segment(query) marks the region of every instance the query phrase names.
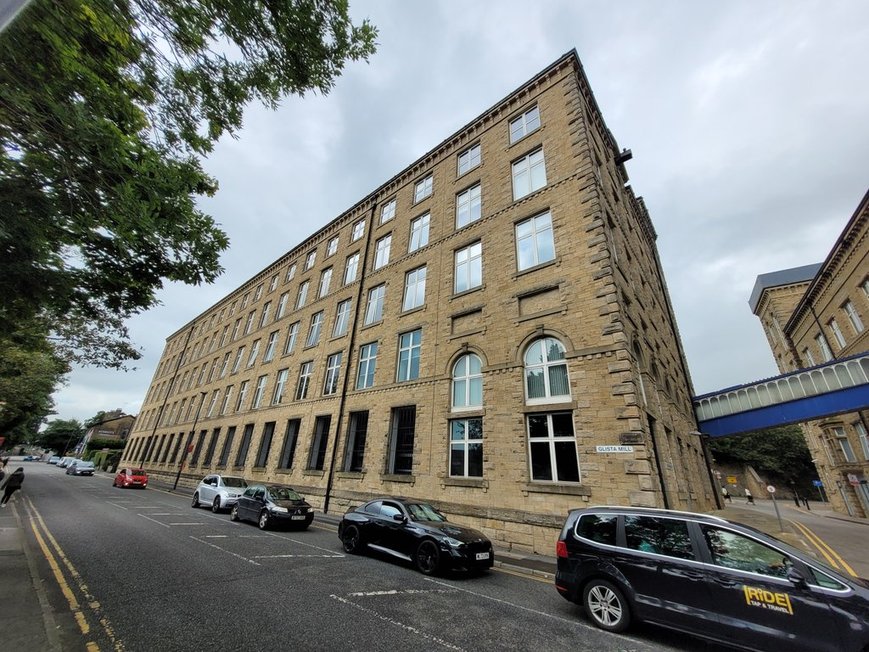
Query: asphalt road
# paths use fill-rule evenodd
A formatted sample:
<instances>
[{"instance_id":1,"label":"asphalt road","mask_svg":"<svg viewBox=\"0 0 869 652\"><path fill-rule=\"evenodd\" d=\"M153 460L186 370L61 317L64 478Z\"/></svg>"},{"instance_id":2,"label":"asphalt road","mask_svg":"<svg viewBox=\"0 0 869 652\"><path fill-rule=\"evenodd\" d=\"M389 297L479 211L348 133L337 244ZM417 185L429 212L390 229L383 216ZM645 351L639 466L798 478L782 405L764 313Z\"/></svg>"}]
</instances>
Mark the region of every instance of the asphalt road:
<instances>
[{"instance_id":1,"label":"asphalt road","mask_svg":"<svg viewBox=\"0 0 869 652\"><path fill-rule=\"evenodd\" d=\"M110 476L74 477L44 463L28 463L24 488L17 503L24 517L63 650L389 650L631 650L723 650L717 646L651 626L640 626L623 635L608 634L591 626L579 607L562 600L550 582L497 570L474 576L455 574L434 578L424 577L407 564L375 555L345 556L333 527L316 521L308 531L261 532L254 524L232 523L227 515L191 508L189 498L151 488L144 490L112 488Z\"/></svg>"}]
</instances>

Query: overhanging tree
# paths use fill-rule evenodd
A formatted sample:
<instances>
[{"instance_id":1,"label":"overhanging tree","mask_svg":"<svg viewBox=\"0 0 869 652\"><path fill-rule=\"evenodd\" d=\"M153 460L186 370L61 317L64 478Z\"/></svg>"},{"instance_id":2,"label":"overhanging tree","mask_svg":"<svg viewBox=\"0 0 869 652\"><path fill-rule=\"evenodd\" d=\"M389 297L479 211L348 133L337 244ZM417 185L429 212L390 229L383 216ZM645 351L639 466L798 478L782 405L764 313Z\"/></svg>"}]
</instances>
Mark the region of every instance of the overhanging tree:
<instances>
[{"instance_id":1,"label":"overhanging tree","mask_svg":"<svg viewBox=\"0 0 869 652\"><path fill-rule=\"evenodd\" d=\"M156 304L156 292L166 280L195 284L211 282L222 272L218 256L229 244L226 236L210 217L196 207L196 197L213 195L218 183L203 171L200 160L222 135L238 133L246 104L257 100L274 109L285 95L330 91L347 61L369 58L374 53L376 30L366 21L354 26L345 0L35 0L0 37L0 295L0 338L14 336L21 323L39 324L65 360L116 368L140 355L129 339L124 320Z\"/></svg>"}]
</instances>

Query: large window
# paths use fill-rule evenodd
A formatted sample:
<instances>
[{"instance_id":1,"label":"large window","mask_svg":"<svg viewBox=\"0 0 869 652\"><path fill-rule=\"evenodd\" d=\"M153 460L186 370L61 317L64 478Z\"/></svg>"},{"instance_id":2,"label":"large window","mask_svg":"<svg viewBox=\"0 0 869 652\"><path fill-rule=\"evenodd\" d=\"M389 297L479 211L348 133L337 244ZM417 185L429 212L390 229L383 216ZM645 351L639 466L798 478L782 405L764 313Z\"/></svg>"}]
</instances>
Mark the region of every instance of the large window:
<instances>
[{"instance_id":1,"label":"large window","mask_svg":"<svg viewBox=\"0 0 869 652\"><path fill-rule=\"evenodd\" d=\"M268 322L270 314L271 308L271 302L269 301L263 305L261 318L260 323L260 327L265 326Z\"/></svg>"},{"instance_id":2,"label":"large window","mask_svg":"<svg viewBox=\"0 0 869 652\"><path fill-rule=\"evenodd\" d=\"M483 384L480 358L474 354L466 354L459 358L453 366L452 381L452 410L458 410L478 407L482 406L482 384Z\"/></svg>"},{"instance_id":3,"label":"large window","mask_svg":"<svg viewBox=\"0 0 869 652\"><path fill-rule=\"evenodd\" d=\"M248 315L244 330L245 335L249 334L252 330L256 314L256 310L252 310Z\"/></svg>"},{"instance_id":4,"label":"large window","mask_svg":"<svg viewBox=\"0 0 869 652\"><path fill-rule=\"evenodd\" d=\"M832 319L827 323L840 349L844 348L846 345L846 341L836 319Z\"/></svg>"},{"instance_id":5,"label":"large window","mask_svg":"<svg viewBox=\"0 0 869 652\"><path fill-rule=\"evenodd\" d=\"M395 217L396 209L396 200L394 199L386 203L382 206L381 211L380 223L383 224L391 220Z\"/></svg>"},{"instance_id":6,"label":"large window","mask_svg":"<svg viewBox=\"0 0 869 652\"><path fill-rule=\"evenodd\" d=\"M356 382L356 389L365 389L373 386L376 368L376 364L378 349L378 342L373 342L360 347L360 354L358 372Z\"/></svg>"},{"instance_id":7,"label":"large window","mask_svg":"<svg viewBox=\"0 0 869 652\"><path fill-rule=\"evenodd\" d=\"M248 368L252 368L255 364L257 359L260 346L260 340L258 339L253 342L246 366Z\"/></svg>"},{"instance_id":8,"label":"large window","mask_svg":"<svg viewBox=\"0 0 869 652\"><path fill-rule=\"evenodd\" d=\"M433 177L431 174L426 177L415 184L414 197L414 203L417 203L430 196L433 190Z\"/></svg>"},{"instance_id":9,"label":"large window","mask_svg":"<svg viewBox=\"0 0 869 652\"><path fill-rule=\"evenodd\" d=\"M284 316L286 312L286 305L287 307L289 292L284 292L279 299L278 306L276 312L275 319L278 320Z\"/></svg>"},{"instance_id":10,"label":"large window","mask_svg":"<svg viewBox=\"0 0 869 652\"><path fill-rule=\"evenodd\" d=\"M454 285L454 291L458 293L482 286L482 244L478 242L455 252Z\"/></svg>"},{"instance_id":11,"label":"large window","mask_svg":"<svg viewBox=\"0 0 869 652\"><path fill-rule=\"evenodd\" d=\"M228 428L226 438L224 442L218 462L218 467L223 467L227 464L231 450L236 429L235 425ZM178 444L182 443L179 436ZM177 446L175 454L172 461L177 454Z\"/></svg>"},{"instance_id":12,"label":"large window","mask_svg":"<svg viewBox=\"0 0 869 652\"><path fill-rule=\"evenodd\" d=\"M271 361L274 357L279 331L273 331L269 336L264 354L263 361L265 363Z\"/></svg>"},{"instance_id":13,"label":"large window","mask_svg":"<svg viewBox=\"0 0 869 652\"><path fill-rule=\"evenodd\" d=\"M681 559L694 559L695 557L687 524L685 520L640 516L625 515L624 520L626 546L630 549L664 555Z\"/></svg>"},{"instance_id":14,"label":"large window","mask_svg":"<svg viewBox=\"0 0 869 652\"><path fill-rule=\"evenodd\" d=\"M219 415L225 415L231 403L231 399L233 395L233 385L228 385L225 391L223 401L220 410Z\"/></svg>"},{"instance_id":15,"label":"large window","mask_svg":"<svg viewBox=\"0 0 869 652\"><path fill-rule=\"evenodd\" d=\"M411 221L410 236L408 250L410 253L427 245L429 241L430 221L430 214L428 212Z\"/></svg>"},{"instance_id":16,"label":"large window","mask_svg":"<svg viewBox=\"0 0 869 652\"><path fill-rule=\"evenodd\" d=\"M305 346L309 348L318 344L322 328L323 316L323 311L320 311L312 315L311 319L309 331L306 341Z\"/></svg>"},{"instance_id":17,"label":"large window","mask_svg":"<svg viewBox=\"0 0 869 652\"><path fill-rule=\"evenodd\" d=\"M450 475L454 477L483 477L483 450L482 419L475 418L450 421Z\"/></svg>"},{"instance_id":18,"label":"large window","mask_svg":"<svg viewBox=\"0 0 869 652\"><path fill-rule=\"evenodd\" d=\"M339 236L335 236L329 240L327 247L326 253L326 257L334 255L337 251L338 246L339 242Z\"/></svg>"},{"instance_id":19,"label":"large window","mask_svg":"<svg viewBox=\"0 0 869 652\"><path fill-rule=\"evenodd\" d=\"M405 278L404 298L403 299L402 310L406 311L425 305L426 266L422 266L406 273Z\"/></svg>"},{"instance_id":20,"label":"large window","mask_svg":"<svg viewBox=\"0 0 869 652\"><path fill-rule=\"evenodd\" d=\"M327 357L327 365L323 390L323 396L337 394L340 374L340 369L342 353L338 352Z\"/></svg>"},{"instance_id":21,"label":"large window","mask_svg":"<svg viewBox=\"0 0 869 652\"><path fill-rule=\"evenodd\" d=\"M535 106L510 122L510 144L514 143L540 127L539 107Z\"/></svg>"},{"instance_id":22,"label":"large window","mask_svg":"<svg viewBox=\"0 0 869 652\"><path fill-rule=\"evenodd\" d=\"M830 430L837 441L846 462L853 463L857 461L853 448L845 430L843 427L835 427Z\"/></svg>"},{"instance_id":23,"label":"large window","mask_svg":"<svg viewBox=\"0 0 869 652\"><path fill-rule=\"evenodd\" d=\"M306 271L311 269L314 265L316 261L316 249L307 254L304 265L303 270Z\"/></svg>"},{"instance_id":24,"label":"large window","mask_svg":"<svg viewBox=\"0 0 869 652\"><path fill-rule=\"evenodd\" d=\"M203 466L210 466L212 462L221 429L221 428L213 428L212 434L203 462Z\"/></svg>"},{"instance_id":25,"label":"large window","mask_svg":"<svg viewBox=\"0 0 869 652\"><path fill-rule=\"evenodd\" d=\"M275 422L268 422L265 423L258 450L255 463L255 467L264 467L266 466L273 438L275 426Z\"/></svg>"},{"instance_id":26,"label":"large window","mask_svg":"<svg viewBox=\"0 0 869 652\"><path fill-rule=\"evenodd\" d=\"M533 481L566 482L579 483L579 471L576 445L571 412L566 412L529 415L527 420L531 477Z\"/></svg>"},{"instance_id":27,"label":"large window","mask_svg":"<svg viewBox=\"0 0 869 652\"><path fill-rule=\"evenodd\" d=\"M869 460L869 435L865 426L861 422L857 422L853 424L856 432L857 432L863 455L864 460Z\"/></svg>"},{"instance_id":28,"label":"large window","mask_svg":"<svg viewBox=\"0 0 869 652\"><path fill-rule=\"evenodd\" d=\"M282 403L285 391L286 383L289 369L281 369L277 375L272 400L272 404L275 405Z\"/></svg>"},{"instance_id":29,"label":"large window","mask_svg":"<svg viewBox=\"0 0 869 652\"><path fill-rule=\"evenodd\" d=\"M864 329L864 325L856 308L850 300L847 300L842 306L842 308L848 317L855 334L861 334Z\"/></svg>"},{"instance_id":30,"label":"large window","mask_svg":"<svg viewBox=\"0 0 869 652\"><path fill-rule=\"evenodd\" d=\"M255 409L261 406L268 375L263 375L258 378L252 401L251 409Z\"/></svg>"},{"instance_id":31,"label":"large window","mask_svg":"<svg viewBox=\"0 0 869 652\"><path fill-rule=\"evenodd\" d=\"M390 234L377 240L375 251L374 269L376 270L388 264L389 263L391 244L392 235Z\"/></svg>"},{"instance_id":32,"label":"large window","mask_svg":"<svg viewBox=\"0 0 869 652\"><path fill-rule=\"evenodd\" d=\"M481 164L481 148L480 144L477 144L460 153L457 158L457 174L460 176Z\"/></svg>"},{"instance_id":33,"label":"large window","mask_svg":"<svg viewBox=\"0 0 869 652\"><path fill-rule=\"evenodd\" d=\"M347 257L345 267L343 282L346 285L355 281L357 274L360 254L357 252Z\"/></svg>"},{"instance_id":34,"label":"large window","mask_svg":"<svg viewBox=\"0 0 869 652\"><path fill-rule=\"evenodd\" d=\"M220 392L220 390L218 389L213 391L211 399L207 413L207 417L213 417L217 404Z\"/></svg>"},{"instance_id":35,"label":"large window","mask_svg":"<svg viewBox=\"0 0 869 652\"><path fill-rule=\"evenodd\" d=\"M318 297L321 298L325 297L329 291L333 269L330 267L321 272L320 280L319 284Z\"/></svg>"},{"instance_id":36,"label":"large window","mask_svg":"<svg viewBox=\"0 0 869 652\"><path fill-rule=\"evenodd\" d=\"M398 382L413 380L419 377L421 346L421 328L413 331L400 335L399 342L399 351L397 377Z\"/></svg>"},{"instance_id":37,"label":"large window","mask_svg":"<svg viewBox=\"0 0 869 652\"><path fill-rule=\"evenodd\" d=\"M245 464L254 428L254 424L246 424L244 430L243 435L234 465L236 467L241 467Z\"/></svg>"},{"instance_id":38,"label":"large window","mask_svg":"<svg viewBox=\"0 0 869 652\"><path fill-rule=\"evenodd\" d=\"M517 200L545 186L547 182L543 150L540 149L516 161L512 165L513 199Z\"/></svg>"},{"instance_id":39,"label":"large window","mask_svg":"<svg viewBox=\"0 0 869 652\"><path fill-rule=\"evenodd\" d=\"M522 271L555 259L555 251L552 225L550 212L542 214L516 224L516 241L518 270Z\"/></svg>"},{"instance_id":40,"label":"large window","mask_svg":"<svg viewBox=\"0 0 869 652\"><path fill-rule=\"evenodd\" d=\"M351 412L349 416L349 425L345 450L344 467L344 471L359 472L363 470L365 443L367 434L369 411L361 411L359 412Z\"/></svg>"},{"instance_id":41,"label":"large window","mask_svg":"<svg viewBox=\"0 0 869 652\"><path fill-rule=\"evenodd\" d=\"M288 327L288 331L286 343L284 349L284 354L289 354L293 352L297 340L300 322L296 321Z\"/></svg>"},{"instance_id":42,"label":"large window","mask_svg":"<svg viewBox=\"0 0 869 652\"><path fill-rule=\"evenodd\" d=\"M355 242L363 237L365 229L365 220L360 220L353 225L352 232L351 242Z\"/></svg>"},{"instance_id":43,"label":"large window","mask_svg":"<svg viewBox=\"0 0 869 652\"><path fill-rule=\"evenodd\" d=\"M301 309L306 304L309 285L309 281L305 280L299 285L297 297L295 306L296 310Z\"/></svg>"},{"instance_id":44,"label":"large window","mask_svg":"<svg viewBox=\"0 0 869 652\"><path fill-rule=\"evenodd\" d=\"M364 325L369 325L382 320L383 316L385 293L385 285L380 285L369 290L368 295L365 314Z\"/></svg>"},{"instance_id":45,"label":"large window","mask_svg":"<svg viewBox=\"0 0 869 652\"><path fill-rule=\"evenodd\" d=\"M240 385L238 399L237 404L236 402L235 412L241 411L245 402L249 384L249 380L244 380Z\"/></svg>"},{"instance_id":46,"label":"large window","mask_svg":"<svg viewBox=\"0 0 869 652\"><path fill-rule=\"evenodd\" d=\"M481 215L481 186L478 184L458 194L456 200L456 229L461 228L480 219Z\"/></svg>"},{"instance_id":47,"label":"large window","mask_svg":"<svg viewBox=\"0 0 869 652\"><path fill-rule=\"evenodd\" d=\"M304 363L300 366L300 370L295 397L295 400L302 400L308 397L307 396L312 370L313 363L309 361Z\"/></svg>"},{"instance_id":48,"label":"large window","mask_svg":"<svg viewBox=\"0 0 869 652\"><path fill-rule=\"evenodd\" d=\"M333 331L333 337L339 337L345 335L348 330L351 306L351 300L348 299L341 302L337 305L335 321Z\"/></svg>"},{"instance_id":49,"label":"large window","mask_svg":"<svg viewBox=\"0 0 869 652\"><path fill-rule=\"evenodd\" d=\"M288 469L292 468L301 419L290 419L287 423L284 439L277 468L282 469Z\"/></svg>"},{"instance_id":50,"label":"large window","mask_svg":"<svg viewBox=\"0 0 869 652\"><path fill-rule=\"evenodd\" d=\"M387 472L394 474L411 474L413 469L413 452L415 432L415 406L406 406L408 407L393 408L391 420L389 445L387 463Z\"/></svg>"},{"instance_id":51,"label":"large window","mask_svg":"<svg viewBox=\"0 0 869 652\"><path fill-rule=\"evenodd\" d=\"M559 341L550 337L535 340L527 350L524 357L526 386L526 395L528 402L545 402L554 398L566 398L570 396L567 366L564 347Z\"/></svg>"},{"instance_id":52,"label":"large window","mask_svg":"<svg viewBox=\"0 0 869 652\"><path fill-rule=\"evenodd\" d=\"M815 338L817 344L821 352L824 362L831 362L834 358L833 354L826 338L824 334L820 332Z\"/></svg>"},{"instance_id":53,"label":"large window","mask_svg":"<svg viewBox=\"0 0 869 652\"><path fill-rule=\"evenodd\" d=\"M308 469L315 470L323 470L328 443L328 439L331 416L316 416L314 432L309 458Z\"/></svg>"}]
</instances>

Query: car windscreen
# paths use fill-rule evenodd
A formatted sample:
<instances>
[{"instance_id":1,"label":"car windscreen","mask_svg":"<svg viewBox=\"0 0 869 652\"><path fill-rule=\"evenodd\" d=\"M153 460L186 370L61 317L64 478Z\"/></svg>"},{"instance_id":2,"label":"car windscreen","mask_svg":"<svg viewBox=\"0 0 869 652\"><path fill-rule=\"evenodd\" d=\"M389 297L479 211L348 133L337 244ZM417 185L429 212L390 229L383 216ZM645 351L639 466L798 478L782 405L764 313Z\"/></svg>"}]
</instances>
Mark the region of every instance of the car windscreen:
<instances>
[{"instance_id":1,"label":"car windscreen","mask_svg":"<svg viewBox=\"0 0 869 652\"><path fill-rule=\"evenodd\" d=\"M269 487L268 491L270 496L273 500L302 500L302 497L292 489L288 487Z\"/></svg>"},{"instance_id":2,"label":"car windscreen","mask_svg":"<svg viewBox=\"0 0 869 652\"><path fill-rule=\"evenodd\" d=\"M447 520L443 515L430 505L425 503L409 503L405 505L413 520L422 521L434 521L443 522Z\"/></svg>"},{"instance_id":3,"label":"car windscreen","mask_svg":"<svg viewBox=\"0 0 869 652\"><path fill-rule=\"evenodd\" d=\"M227 487L232 487L243 488L248 486L247 482L243 478L235 477L228 477L224 476L222 479L223 481L223 485Z\"/></svg>"},{"instance_id":4,"label":"car windscreen","mask_svg":"<svg viewBox=\"0 0 869 652\"><path fill-rule=\"evenodd\" d=\"M134 476L146 476L146 472L142 469L134 469L129 472L129 475Z\"/></svg>"},{"instance_id":5,"label":"car windscreen","mask_svg":"<svg viewBox=\"0 0 869 652\"><path fill-rule=\"evenodd\" d=\"M74 465L78 468L92 468L94 467L94 463L92 462L78 462Z\"/></svg>"}]
</instances>

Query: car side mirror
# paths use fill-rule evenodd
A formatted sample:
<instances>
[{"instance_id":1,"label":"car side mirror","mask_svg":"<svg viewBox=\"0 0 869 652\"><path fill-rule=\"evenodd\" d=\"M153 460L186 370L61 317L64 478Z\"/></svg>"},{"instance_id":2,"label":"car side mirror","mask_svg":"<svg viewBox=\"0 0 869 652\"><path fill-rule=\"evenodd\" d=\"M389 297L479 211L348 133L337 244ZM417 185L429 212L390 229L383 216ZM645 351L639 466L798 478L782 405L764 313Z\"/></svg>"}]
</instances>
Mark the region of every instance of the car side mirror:
<instances>
[{"instance_id":1,"label":"car side mirror","mask_svg":"<svg viewBox=\"0 0 869 652\"><path fill-rule=\"evenodd\" d=\"M406 517L402 514L398 513L400 514L394 514L392 518L393 518L394 521L399 522L404 522L406 521Z\"/></svg>"},{"instance_id":2,"label":"car side mirror","mask_svg":"<svg viewBox=\"0 0 869 652\"><path fill-rule=\"evenodd\" d=\"M806 579L803 575L798 569L793 566L790 566L787 571L786 578L793 584L798 587L805 587L807 583Z\"/></svg>"}]
</instances>

